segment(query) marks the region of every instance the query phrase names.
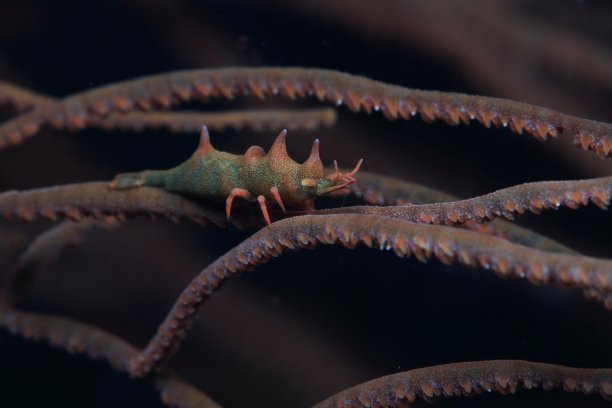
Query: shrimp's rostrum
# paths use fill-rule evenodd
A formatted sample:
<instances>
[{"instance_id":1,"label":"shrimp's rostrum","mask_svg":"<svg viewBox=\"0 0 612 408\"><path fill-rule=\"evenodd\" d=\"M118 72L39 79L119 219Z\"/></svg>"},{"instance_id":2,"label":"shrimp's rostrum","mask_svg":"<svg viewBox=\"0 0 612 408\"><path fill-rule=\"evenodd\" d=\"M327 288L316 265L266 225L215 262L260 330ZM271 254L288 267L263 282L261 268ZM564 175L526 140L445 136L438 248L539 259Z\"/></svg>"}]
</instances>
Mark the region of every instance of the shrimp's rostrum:
<instances>
[{"instance_id":1,"label":"shrimp's rostrum","mask_svg":"<svg viewBox=\"0 0 612 408\"><path fill-rule=\"evenodd\" d=\"M237 197L250 201L257 201L267 223L271 223L267 206L276 202L284 212L286 206L307 211L314 209L314 199L319 196L332 193L337 194L347 191L345 187L357 181L353 178L362 163L361 159L350 173L341 173L336 167L336 171L324 177L322 162L319 155L319 140L315 140L309 156L305 162L300 165L288 156L286 148L286 130L281 131L266 155L264 149L258 146L251 146L242 156L216 150L211 143L207 128L203 126L199 146L190 158L178 166L168 170L146 170L142 172L119 174L110 184L111 188L122 189L143 186L156 186L172 192L196 195L214 199L226 199L226 215L230 218L233 200Z\"/></svg>"}]
</instances>

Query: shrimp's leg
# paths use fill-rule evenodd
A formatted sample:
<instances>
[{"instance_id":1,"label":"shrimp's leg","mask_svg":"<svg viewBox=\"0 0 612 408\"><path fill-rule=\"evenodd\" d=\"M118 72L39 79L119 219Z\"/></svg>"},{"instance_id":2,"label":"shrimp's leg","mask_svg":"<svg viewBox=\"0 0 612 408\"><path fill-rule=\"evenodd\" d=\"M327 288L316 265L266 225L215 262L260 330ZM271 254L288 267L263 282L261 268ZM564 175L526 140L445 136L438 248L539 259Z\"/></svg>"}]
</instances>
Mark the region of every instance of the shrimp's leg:
<instances>
[{"instance_id":1,"label":"shrimp's leg","mask_svg":"<svg viewBox=\"0 0 612 408\"><path fill-rule=\"evenodd\" d=\"M230 219L232 203L235 197L240 197L250 201L254 200L254 196L250 192L245 189L239 188L234 188L230 193L226 200L226 214L228 222Z\"/></svg>"},{"instance_id":2,"label":"shrimp's leg","mask_svg":"<svg viewBox=\"0 0 612 408\"><path fill-rule=\"evenodd\" d=\"M310 214L315 210L314 201L311 199L307 199L309 200L305 200L303 204L303 207L305 214Z\"/></svg>"},{"instance_id":3,"label":"shrimp's leg","mask_svg":"<svg viewBox=\"0 0 612 408\"><path fill-rule=\"evenodd\" d=\"M268 212L266 204L266 200L265 196L261 195L260 194L257 198L258 203L259 202L261 210L266 221L268 225L271 224L270 218Z\"/></svg>"},{"instance_id":4,"label":"shrimp's leg","mask_svg":"<svg viewBox=\"0 0 612 408\"><path fill-rule=\"evenodd\" d=\"M286 210L283 202L278 189L277 187L273 186L270 191L271 193L271 195L280 207L285 214L286 212Z\"/></svg>"}]
</instances>

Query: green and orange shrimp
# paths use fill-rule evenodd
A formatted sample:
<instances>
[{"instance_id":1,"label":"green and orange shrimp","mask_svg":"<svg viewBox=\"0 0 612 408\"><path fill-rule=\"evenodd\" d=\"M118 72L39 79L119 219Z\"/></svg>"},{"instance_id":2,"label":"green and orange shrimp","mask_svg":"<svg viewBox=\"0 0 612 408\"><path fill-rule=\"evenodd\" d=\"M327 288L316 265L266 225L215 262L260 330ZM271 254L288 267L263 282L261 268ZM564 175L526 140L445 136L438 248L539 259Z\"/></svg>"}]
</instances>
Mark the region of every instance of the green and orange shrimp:
<instances>
[{"instance_id":1,"label":"green and orange shrimp","mask_svg":"<svg viewBox=\"0 0 612 408\"><path fill-rule=\"evenodd\" d=\"M335 163L335 171L325 177L322 162L319 155L319 139L315 140L309 156L305 162L300 164L291 159L288 155L286 147L286 129L280 132L267 154L260 146L251 146L242 156L216 150L211 144L207 128L203 125L199 146L190 158L178 166L168 170L147 170L137 173L118 174L109 186L115 189L122 189L143 186L156 186L172 192L196 195L212 199L225 199L227 219L230 219L233 200L237 197L250 201L257 201L267 223L271 223L267 206L275 202L286 213L286 206L308 212L314 209L314 198L324 195L349 193L345 187L357 181L353 178L363 162L362 158L351 172L341 173Z\"/></svg>"}]
</instances>

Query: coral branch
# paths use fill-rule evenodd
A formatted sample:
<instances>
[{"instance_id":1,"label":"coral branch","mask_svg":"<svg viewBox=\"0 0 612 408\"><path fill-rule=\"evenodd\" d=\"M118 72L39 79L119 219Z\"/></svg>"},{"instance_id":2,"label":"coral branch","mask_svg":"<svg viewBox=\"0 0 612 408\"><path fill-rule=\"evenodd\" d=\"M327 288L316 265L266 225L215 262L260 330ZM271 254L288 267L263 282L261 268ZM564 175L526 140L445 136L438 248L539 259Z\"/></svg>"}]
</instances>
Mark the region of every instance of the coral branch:
<instances>
[{"instance_id":1,"label":"coral branch","mask_svg":"<svg viewBox=\"0 0 612 408\"><path fill-rule=\"evenodd\" d=\"M10 220L16 218L26 221L40 219L55 220L64 217L78 222L85 217L101 218L107 216L114 216L120 219L131 216L146 215L156 218L165 217L177 221L187 219L202 224L212 223L224 227L227 221L224 212L203 202L188 197L166 192L161 189L145 187L127 190L113 190L108 187L108 183L100 182L91 182L36 189L22 192L10 191L0 194L0 216ZM260 225L259 220L244 213L233 218L232 223L239 227L254 225Z\"/></svg>"},{"instance_id":2,"label":"coral branch","mask_svg":"<svg viewBox=\"0 0 612 408\"><path fill-rule=\"evenodd\" d=\"M487 391L494 391L504 394L514 394L517 389L527 389L542 388L546 390L561 388L567 392L580 392L584 394L598 394L606 400L612 400L612 369L581 369L557 365L515 360L493 360L487 361L456 363L412 370L379 378L345 390L316 405L315 408L374 407L395 407L415 403L418 399L432 402L440 398L477 395Z\"/></svg>"},{"instance_id":3,"label":"coral branch","mask_svg":"<svg viewBox=\"0 0 612 408\"><path fill-rule=\"evenodd\" d=\"M65 98L61 102L44 105L11 121L0 128L0 147L15 144L37 132L41 125L47 124L57 127L80 128L86 126L91 117L107 115L111 112L126 112L138 109L168 108L183 101L221 97L230 99L239 94L251 94L259 98L279 94L290 99L312 95L323 101L339 104L346 104L351 110L368 112L381 110L388 119L402 118L407 120L418 113L426 121L441 120L452 125L476 120L486 127L493 125L508 127L515 133L525 132L541 140L557 137L560 132L566 130L574 136L574 143L586 150L592 150L602 156L608 156L612 147L612 125L564 114L548 109L514 101L497 98L431 91L414 90L331 70L293 68L225 68L190 71L179 71L135 79L97 88Z\"/></svg>"},{"instance_id":4,"label":"coral branch","mask_svg":"<svg viewBox=\"0 0 612 408\"><path fill-rule=\"evenodd\" d=\"M111 114L105 117L91 117L87 125L104 128L108 130L119 129L141 131L145 129L152 129L165 128L173 132L194 132L199 133L202 125L207 125L209 129L221 131L231 127L238 130L249 128L257 131L264 130L276 130L282 128L286 128L290 130L312 130L322 127L328 127L335 124L337 117L335 109L331 108L317 108L313 109L268 109L234 110L215 112L151 112L145 113L137 112L121 114L122 113ZM53 97L39 94L16 85L0 81L0 105L10 103L19 111L39 106L60 100Z\"/></svg>"},{"instance_id":5,"label":"coral branch","mask_svg":"<svg viewBox=\"0 0 612 408\"><path fill-rule=\"evenodd\" d=\"M8 274L8 280L0 291L0 310L6 310L11 308L28 292L37 273L59 257L60 252L68 246L80 242L92 228L103 228L110 229L119 225L114 218L109 217L106 219L100 220L86 219L79 222L65 221L49 229L36 237L21 255L16 264Z\"/></svg>"},{"instance_id":6,"label":"coral branch","mask_svg":"<svg viewBox=\"0 0 612 408\"><path fill-rule=\"evenodd\" d=\"M542 252L495 238L465 230L425 224L416 224L386 217L350 214L351 215L301 216L279 221L261 230L215 261L199 274L182 293L148 345L130 364L130 372L136 376L141 376L163 365L178 348L195 318L200 305L218 288L241 272L248 271L285 251L314 247L318 243L343 245L352 249L359 243L378 249L393 249L398 256L414 256L422 261L435 257L447 264L458 263L468 266L490 269L502 276L526 277L531 283L556 283L588 289L607 290L612 289L612 261L569 255Z\"/></svg>"},{"instance_id":7,"label":"coral branch","mask_svg":"<svg viewBox=\"0 0 612 408\"><path fill-rule=\"evenodd\" d=\"M356 183L346 187L356 196L360 198L367 204L375 205L394 206L412 204L421 204L441 202L456 201L456 197L441 191L416 183L361 170ZM331 173L333 169L328 168L325 173ZM344 172L350 170L342 168L341 171Z\"/></svg>"},{"instance_id":8,"label":"coral branch","mask_svg":"<svg viewBox=\"0 0 612 408\"><path fill-rule=\"evenodd\" d=\"M594 289L585 289L584 292L585 296L589 299L598 301L603 303L608 310L612 310L612 291L601 291Z\"/></svg>"},{"instance_id":9,"label":"coral branch","mask_svg":"<svg viewBox=\"0 0 612 408\"><path fill-rule=\"evenodd\" d=\"M16 85L9 83L0 81L0 105L8 104L14 106L19 111L25 110L37 106L56 101L55 98L42 95Z\"/></svg>"},{"instance_id":10,"label":"coral branch","mask_svg":"<svg viewBox=\"0 0 612 408\"><path fill-rule=\"evenodd\" d=\"M164 405L173 408L220 408L221 406L209 397L174 373L167 370L164 370L153 377L149 379L153 384L161 393L161 399Z\"/></svg>"},{"instance_id":11,"label":"coral branch","mask_svg":"<svg viewBox=\"0 0 612 408\"><path fill-rule=\"evenodd\" d=\"M508 240L515 243L543 251L579 255L578 251L560 243L555 240L531 230L501 219L496 219L486 223L481 223L469 222L460 226L476 232L492 235Z\"/></svg>"},{"instance_id":12,"label":"coral branch","mask_svg":"<svg viewBox=\"0 0 612 408\"><path fill-rule=\"evenodd\" d=\"M137 351L134 347L121 339L111 334L102 332L91 326L77 323L65 318L55 317L48 315L17 311L10 311L0 314L0 325L11 333L31 340L48 342L51 346L63 349L70 353L83 353L94 359L107 361L116 371L125 371L127 367L126 363Z\"/></svg>"},{"instance_id":13,"label":"coral branch","mask_svg":"<svg viewBox=\"0 0 612 408\"><path fill-rule=\"evenodd\" d=\"M414 204L423 204L458 201L459 199L449 194L415 183L364 171L360 171L357 183L346 187L357 197L369 204L391 206ZM530 230L497 218L489 223L482 224L470 222L461 225L467 228L480 232L498 236L519 244L546 251L565 253L575 253L577 252L547 237ZM328 174L332 169L328 169Z\"/></svg>"},{"instance_id":14,"label":"coral branch","mask_svg":"<svg viewBox=\"0 0 612 408\"><path fill-rule=\"evenodd\" d=\"M111 190L103 183L93 182L30 190L21 192L11 191L0 194L0 217L7 219L17 218L26 221L31 221L41 218L51 220L66 218L77 221L85 217L101 218L108 215L122 218L127 216L146 215L153 217L164 217L176 220L185 219L204 224L208 221L223 227L227 221L217 208L188 197L170 193L156 188L146 188L127 190ZM378 197L383 196L390 197L394 194L416 200L427 200L451 197L443 193L410 183L375 175L371 173L366 175L361 185ZM514 225L495 222L485 226L467 225L472 229L505 238L515 242L543 250L570 253L574 251L552 240ZM236 212L237 216L232 217L231 222L239 227L260 226L261 222L252 214L245 212ZM345 213L355 211L393 211L376 207L346 207L341 209L320 211ZM402 211L416 213L416 209L422 206L402 207ZM382 185L382 189L374 194L374 189ZM275 217L283 217L283 213L275 213Z\"/></svg>"},{"instance_id":15,"label":"coral branch","mask_svg":"<svg viewBox=\"0 0 612 408\"><path fill-rule=\"evenodd\" d=\"M447 203L439 203L410 206L382 207L367 206L357 207L348 207L316 211L321 214L353 213L382 215L417 222L433 224L445 224L454 225L474 221L478 222L493 219L500 216L513 219L515 214L521 214L528 210L537 214L546 209L558 209L561 205L574 209L591 202L603 209L607 209L612 193L612 176L592 179L572 181L555 181L527 183L496 191L486 195L459 201Z\"/></svg>"},{"instance_id":16,"label":"coral branch","mask_svg":"<svg viewBox=\"0 0 612 408\"><path fill-rule=\"evenodd\" d=\"M142 131L146 129L152 129L165 128L172 132L186 132L199 133L203 124L212 130L222 131L228 128L239 130L246 128L258 131L263 130L276 130L286 128L290 130L312 130L333 125L336 121L336 112L333 108L313 109L276 110L272 109L240 110L213 112L144 112L116 113L103 117L92 117L89 121L89 125L103 128L108 130L119 129Z\"/></svg>"},{"instance_id":17,"label":"coral branch","mask_svg":"<svg viewBox=\"0 0 612 408\"><path fill-rule=\"evenodd\" d=\"M121 339L98 328L68 319L42 314L17 311L11 311L0 314L0 325L11 333L30 340L47 342L50 346L60 348L71 354L82 353L95 360L105 360L116 370L125 372L127 368L126 364L138 351L134 346ZM211 407L219 407L216 403L196 389L171 372L165 370L147 380L160 391L162 400L168 406L180 408Z\"/></svg>"}]
</instances>

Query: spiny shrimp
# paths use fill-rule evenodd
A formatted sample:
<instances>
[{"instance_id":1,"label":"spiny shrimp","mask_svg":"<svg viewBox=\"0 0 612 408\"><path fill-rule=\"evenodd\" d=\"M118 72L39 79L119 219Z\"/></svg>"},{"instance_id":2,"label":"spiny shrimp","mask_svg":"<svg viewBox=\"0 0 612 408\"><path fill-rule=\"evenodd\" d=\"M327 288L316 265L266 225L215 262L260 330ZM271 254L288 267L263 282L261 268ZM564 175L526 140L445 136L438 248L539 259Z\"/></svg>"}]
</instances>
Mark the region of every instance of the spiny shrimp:
<instances>
[{"instance_id":1,"label":"spiny shrimp","mask_svg":"<svg viewBox=\"0 0 612 408\"><path fill-rule=\"evenodd\" d=\"M286 213L286 206L311 212L314 208L314 199L318 196L348 192L345 187L357 181L354 177L364 160L359 161L352 171L345 173L340 172L335 161L335 171L325 177L322 162L319 155L319 139L315 140L309 156L305 162L300 165L288 156L286 146L286 129L280 132L267 154L262 147L256 146L249 147L244 155L237 155L217 150L212 146L207 128L203 125L199 146L190 158L178 166L168 170L146 170L142 172L118 174L109 186L115 189L123 189L142 186L156 186L172 192L196 195L214 199L226 199L226 218L230 219L233 200L237 197L258 202L266 222L271 223L267 206L275 202Z\"/></svg>"}]
</instances>

